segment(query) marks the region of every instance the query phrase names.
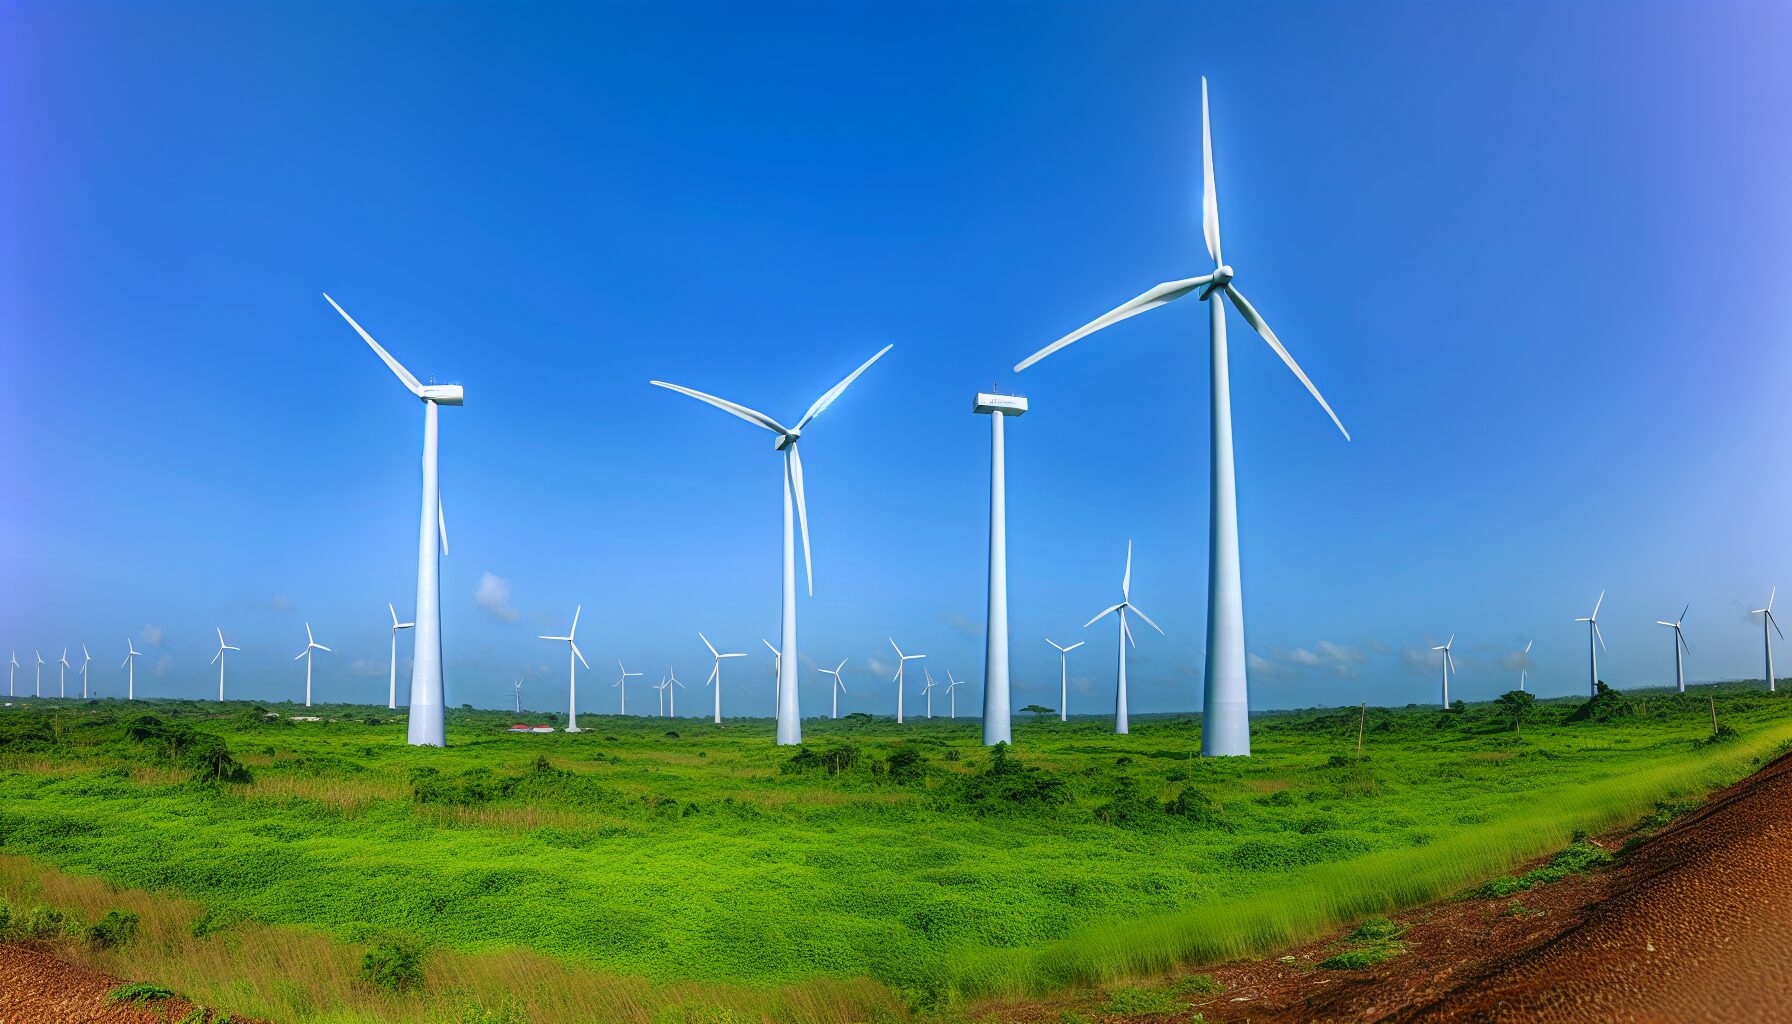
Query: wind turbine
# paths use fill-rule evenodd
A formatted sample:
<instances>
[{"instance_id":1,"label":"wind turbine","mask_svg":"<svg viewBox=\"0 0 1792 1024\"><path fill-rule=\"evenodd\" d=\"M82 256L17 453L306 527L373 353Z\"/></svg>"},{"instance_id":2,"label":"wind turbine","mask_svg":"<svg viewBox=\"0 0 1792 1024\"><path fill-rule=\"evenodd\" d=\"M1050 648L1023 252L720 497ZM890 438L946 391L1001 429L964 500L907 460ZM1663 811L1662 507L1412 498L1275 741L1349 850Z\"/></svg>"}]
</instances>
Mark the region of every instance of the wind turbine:
<instances>
[{"instance_id":1,"label":"wind turbine","mask_svg":"<svg viewBox=\"0 0 1792 1024\"><path fill-rule=\"evenodd\" d=\"M521 692L524 684L522 678L513 682L514 697L515 703L515 712L520 715L522 711Z\"/></svg>"},{"instance_id":2,"label":"wind turbine","mask_svg":"<svg viewBox=\"0 0 1792 1024\"><path fill-rule=\"evenodd\" d=\"M1769 692L1776 692L1776 682L1774 674L1772 645L1769 626L1774 633L1780 631L1772 612L1772 604L1777 592L1777 586L1770 591L1770 599L1763 609L1754 610L1751 614L1759 614L1763 616L1763 629L1765 656L1765 674ZM1784 639L1783 632L1780 637Z\"/></svg>"},{"instance_id":3,"label":"wind turbine","mask_svg":"<svg viewBox=\"0 0 1792 1024\"><path fill-rule=\"evenodd\" d=\"M964 685L964 681L956 680L952 673L948 669L948 674L949 682L945 689L950 701L950 717L955 720L956 716L956 700L955 691L957 687Z\"/></svg>"},{"instance_id":4,"label":"wind turbine","mask_svg":"<svg viewBox=\"0 0 1792 1024\"><path fill-rule=\"evenodd\" d=\"M665 691L668 685L666 678L663 675L661 683L656 685L655 689L659 692L659 706L658 717L665 717Z\"/></svg>"},{"instance_id":5,"label":"wind turbine","mask_svg":"<svg viewBox=\"0 0 1792 1024\"><path fill-rule=\"evenodd\" d=\"M41 669L47 663L42 659L41 652L34 649L34 655L36 659L36 664L34 682L35 696L41 699Z\"/></svg>"},{"instance_id":6,"label":"wind turbine","mask_svg":"<svg viewBox=\"0 0 1792 1024\"><path fill-rule=\"evenodd\" d=\"M1675 659L1677 692L1685 693L1685 685L1683 665L1683 654L1688 649L1683 636L1682 625L1685 616L1690 607L1689 604L1683 608L1682 616L1672 622L1657 620L1657 624L1671 628L1674 632L1674 651Z\"/></svg>"},{"instance_id":7,"label":"wind turbine","mask_svg":"<svg viewBox=\"0 0 1792 1024\"><path fill-rule=\"evenodd\" d=\"M1048 637L1046 641L1060 653L1061 661L1061 687L1060 718L1061 722L1067 722L1067 656L1068 652L1084 645L1086 641L1080 641L1067 646L1059 645Z\"/></svg>"},{"instance_id":8,"label":"wind turbine","mask_svg":"<svg viewBox=\"0 0 1792 1024\"><path fill-rule=\"evenodd\" d=\"M12 650L10 655L9 674L9 697L15 696L14 687L14 679L17 667L21 667L16 658L16 650Z\"/></svg>"},{"instance_id":9,"label":"wind turbine","mask_svg":"<svg viewBox=\"0 0 1792 1024\"><path fill-rule=\"evenodd\" d=\"M783 544L782 577L783 583L776 742L781 745L793 745L802 742L797 683L796 596L792 507L794 498L795 519L800 525L809 595L813 594L813 577L803 472L797 444L804 429L834 402L852 382L894 346L887 345L814 402L793 427L787 427L762 413L700 391L656 380L650 383L692 397L779 435L774 447L784 453L783 494Z\"/></svg>"},{"instance_id":10,"label":"wind turbine","mask_svg":"<svg viewBox=\"0 0 1792 1024\"><path fill-rule=\"evenodd\" d=\"M992 433L991 448L991 484L988 595L986 626L986 652L982 742L989 747L1001 742L1012 742L1011 723L1006 555L1005 500L1005 418L1026 414L1029 402L1023 397L996 393L976 394L973 413L990 415Z\"/></svg>"},{"instance_id":11,"label":"wind turbine","mask_svg":"<svg viewBox=\"0 0 1792 1024\"><path fill-rule=\"evenodd\" d=\"M1213 163L1206 80L1202 78L1203 236L1215 271L1204 276L1162 283L1030 356L1015 367L1018 372L1087 335L1192 293L1209 304L1211 419L1211 463L1207 647L1203 713L1202 752L1204 756L1249 755L1248 693L1229 376L1225 313L1220 297L1227 299L1309 391L1348 440L1349 435L1330 406L1249 301L1233 284L1234 270L1223 261Z\"/></svg>"},{"instance_id":12,"label":"wind turbine","mask_svg":"<svg viewBox=\"0 0 1792 1024\"><path fill-rule=\"evenodd\" d=\"M1164 636L1162 629L1140 609L1129 601L1132 554L1132 542L1128 540L1126 567L1122 583L1122 601L1104 610L1085 624L1085 629L1108 615L1117 613L1119 626L1118 657L1115 716L1115 733L1122 736L1129 733L1127 681L1127 645L1137 646L1127 621L1127 611L1132 611Z\"/></svg>"},{"instance_id":13,"label":"wind turbine","mask_svg":"<svg viewBox=\"0 0 1792 1024\"><path fill-rule=\"evenodd\" d=\"M233 650L240 651L239 647L231 646L226 643L219 627L217 631L219 646L212 660L219 668L219 701L223 702L225 693L224 652Z\"/></svg>"},{"instance_id":14,"label":"wind turbine","mask_svg":"<svg viewBox=\"0 0 1792 1024\"><path fill-rule=\"evenodd\" d=\"M1529 641L1521 654L1521 675L1520 692L1525 690L1528 677L1528 668L1530 663L1529 654L1534 643L1534 639Z\"/></svg>"},{"instance_id":15,"label":"wind turbine","mask_svg":"<svg viewBox=\"0 0 1792 1024\"><path fill-rule=\"evenodd\" d=\"M923 665L924 681L923 693L926 703L925 717L930 720L931 718L931 690L937 685L931 678L930 670Z\"/></svg>"},{"instance_id":16,"label":"wind turbine","mask_svg":"<svg viewBox=\"0 0 1792 1024\"><path fill-rule=\"evenodd\" d=\"M319 650L330 652L330 648L316 643L308 622L305 623L308 640L307 646L295 656L294 660L304 659L306 663L306 687L305 706L309 708L312 704L312 662L313 652Z\"/></svg>"},{"instance_id":17,"label":"wind turbine","mask_svg":"<svg viewBox=\"0 0 1792 1024\"><path fill-rule=\"evenodd\" d=\"M845 690L841 676L841 672L848 659L843 659L835 669L831 670L823 668L818 670L824 674L828 674L834 677L836 683L830 689L832 700L831 718L838 719L838 695Z\"/></svg>"},{"instance_id":18,"label":"wind turbine","mask_svg":"<svg viewBox=\"0 0 1792 1024\"><path fill-rule=\"evenodd\" d=\"M133 642L127 636L127 656L121 666L127 668L128 677L127 686L127 699L134 701L134 658L141 656L141 652L135 651ZM41 656L39 656L39 664L41 665Z\"/></svg>"},{"instance_id":19,"label":"wind turbine","mask_svg":"<svg viewBox=\"0 0 1792 1024\"><path fill-rule=\"evenodd\" d=\"M782 674L781 676L782 655L778 648L771 644L769 640L762 638L762 643L774 654L774 718L778 714L778 710L781 706Z\"/></svg>"},{"instance_id":20,"label":"wind turbine","mask_svg":"<svg viewBox=\"0 0 1792 1024\"><path fill-rule=\"evenodd\" d=\"M567 636L556 636L538 635L538 638L553 641L563 641L569 643L569 700L568 723L565 732L574 733L583 731L577 726L576 713L576 661L590 667L576 643L576 628L582 609L582 605L575 607L575 613Z\"/></svg>"},{"instance_id":21,"label":"wind turbine","mask_svg":"<svg viewBox=\"0 0 1792 1024\"><path fill-rule=\"evenodd\" d=\"M889 641L899 657L899 662L897 672L893 679L896 684L898 697L896 723L903 724L903 705L904 671L907 661L924 659L926 654L908 655L903 653L893 639Z\"/></svg>"},{"instance_id":22,"label":"wind turbine","mask_svg":"<svg viewBox=\"0 0 1792 1024\"><path fill-rule=\"evenodd\" d=\"M67 649L65 646L59 660L59 698L66 698L66 671L72 667L67 658Z\"/></svg>"},{"instance_id":23,"label":"wind turbine","mask_svg":"<svg viewBox=\"0 0 1792 1024\"><path fill-rule=\"evenodd\" d=\"M391 633L391 653L389 683L389 709L396 709L396 643L399 630L414 628L415 622L400 622L396 614L393 604L389 602L388 606L392 622Z\"/></svg>"},{"instance_id":24,"label":"wind turbine","mask_svg":"<svg viewBox=\"0 0 1792 1024\"><path fill-rule=\"evenodd\" d=\"M675 669L669 669L667 680L665 684L665 689L667 694L668 716L676 719L676 688L685 688L684 684L676 678Z\"/></svg>"},{"instance_id":25,"label":"wind turbine","mask_svg":"<svg viewBox=\"0 0 1792 1024\"><path fill-rule=\"evenodd\" d=\"M438 477L438 407L463 405L465 391L460 384L424 384L394 358L326 293L325 299L343 317L413 395L424 402L425 410L422 468L422 492L414 642L407 742L412 745L445 746L445 723L441 633L438 538L442 555L448 548Z\"/></svg>"},{"instance_id":26,"label":"wind turbine","mask_svg":"<svg viewBox=\"0 0 1792 1024\"><path fill-rule=\"evenodd\" d=\"M620 703L619 714L626 715L626 682L628 678L643 675L639 672L628 672L619 657L618 662L620 677L612 686L619 689L619 695Z\"/></svg>"},{"instance_id":27,"label":"wind turbine","mask_svg":"<svg viewBox=\"0 0 1792 1024\"><path fill-rule=\"evenodd\" d=\"M1597 624L1597 614L1603 600L1604 593L1602 589L1592 613L1586 617L1577 617L1574 621L1588 623L1589 633L1590 677L1590 695L1597 695L1598 673L1598 651L1606 646Z\"/></svg>"},{"instance_id":28,"label":"wind turbine","mask_svg":"<svg viewBox=\"0 0 1792 1024\"><path fill-rule=\"evenodd\" d=\"M713 722L717 725L721 724L721 706L719 673L721 660L729 658L745 657L744 652L738 653L719 653L703 634L699 632L700 639L711 652L714 658L714 665L705 685L714 685L714 711Z\"/></svg>"},{"instance_id":29,"label":"wind turbine","mask_svg":"<svg viewBox=\"0 0 1792 1024\"><path fill-rule=\"evenodd\" d=\"M1450 676L1455 667L1451 651L1455 634L1451 634L1445 645L1432 646L1431 650L1443 652L1442 665L1442 707L1447 710L1450 706L1449 687Z\"/></svg>"},{"instance_id":30,"label":"wind turbine","mask_svg":"<svg viewBox=\"0 0 1792 1024\"><path fill-rule=\"evenodd\" d=\"M89 693L88 680L89 682L88 669L92 660L91 656L84 644L82 646L84 660L80 670L82 678L82 699L88 699Z\"/></svg>"}]
</instances>

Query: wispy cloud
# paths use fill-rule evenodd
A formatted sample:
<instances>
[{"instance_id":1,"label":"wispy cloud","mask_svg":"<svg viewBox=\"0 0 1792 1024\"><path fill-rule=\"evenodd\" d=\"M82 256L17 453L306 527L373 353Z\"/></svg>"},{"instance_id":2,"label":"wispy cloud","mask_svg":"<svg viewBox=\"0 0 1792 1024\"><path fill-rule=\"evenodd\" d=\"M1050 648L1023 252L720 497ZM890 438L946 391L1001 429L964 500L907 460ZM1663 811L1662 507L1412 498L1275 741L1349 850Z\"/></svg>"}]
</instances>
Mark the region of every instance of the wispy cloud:
<instances>
[{"instance_id":1,"label":"wispy cloud","mask_svg":"<svg viewBox=\"0 0 1792 1024\"><path fill-rule=\"evenodd\" d=\"M167 675L173 668L175 660L171 654L163 654L155 663L152 671L154 675L159 677Z\"/></svg>"},{"instance_id":2,"label":"wispy cloud","mask_svg":"<svg viewBox=\"0 0 1792 1024\"><path fill-rule=\"evenodd\" d=\"M957 611L946 611L940 613L939 617L942 622L963 635L973 638L980 638L984 636L984 623L980 620L973 619Z\"/></svg>"},{"instance_id":3,"label":"wispy cloud","mask_svg":"<svg viewBox=\"0 0 1792 1024\"><path fill-rule=\"evenodd\" d=\"M161 627L154 625L145 625L141 631L140 637L147 646L158 647L162 645L164 637L164 631Z\"/></svg>"},{"instance_id":4,"label":"wispy cloud","mask_svg":"<svg viewBox=\"0 0 1792 1024\"><path fill-rule=\"evenodd\" d=\"M512 600L512 584L510 580L488 572L483 573L474 595L475 604L499 622L514 623L519 621L520 615Z\"/></svg>"}]
</instances>

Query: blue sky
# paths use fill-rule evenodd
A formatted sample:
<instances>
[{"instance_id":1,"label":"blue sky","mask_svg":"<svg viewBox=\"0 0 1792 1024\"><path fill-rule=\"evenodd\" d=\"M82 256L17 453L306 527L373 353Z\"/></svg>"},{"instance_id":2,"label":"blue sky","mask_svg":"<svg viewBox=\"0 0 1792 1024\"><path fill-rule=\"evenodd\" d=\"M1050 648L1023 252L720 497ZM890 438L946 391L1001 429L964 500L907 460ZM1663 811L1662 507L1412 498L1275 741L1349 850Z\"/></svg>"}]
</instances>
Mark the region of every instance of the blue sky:
<instances>
[{"instance_id":1,"label":"blue sky","mask_svg":"<svg viewBox=\"0 0 1792 1024\"><path fill-rule=\"evenodd\" d=\"M817 592L800 610L803 654L848 667L848 708L890 711L888 637L980 682L989 426L969 405L991 383L1029 395L1034 411L1009 427L1010 560L1017 702L1056 703L1056 657L1041 637L1090 640L1073 658L1073 712L1110 708L1114 634L1080 624L1115 599L1127 538L1137 545L1134 597L1170 634L1142 636L1130 669L1135 711L1198 707L1206 577L1207 375L1205 310L1188 301L1128 322L1015 376L1020 357L1154 283L1206 271L1199 231L1199 75L1209 76L1227 256L1248 293L1353 430L1350 444L1234 315L1233 380L1253 701L1259 707L1431 700L1437 667L1422 649L1456 632L1462 697L1487 698L1513 686L1509 655L1532 638L1537 690L1567 694L1585 687L1583 616L1605 588L1603 676L1622 688L1670 678L1668 619L1687 603L1693 679L1760 675L1759 629L1745 614L1792 577L1784 526L1790 199L1786 6L1633 4L960 4L706 5L23 3L0 13L0 649L93 648L101 691L119 694L125 636L147 652L138 685L151 695L206 695L215 625L245 649L230 668L238 696L299 697L304 621L338 652L316 663L320 698L374 700L385 693L387 602L412 603L421 409L318 296L327 289L417 374L466 384L467 406L444 411L442 469L453 554L442 563L449 702L502 707L519 676L531 707L563 707L564 650L543 641L583 602L582 644L598 669L581 704L612 708L615 659L692 682L680 710L697 711L708 660L695 631L752 656L729 666L729 708L769 714L777 593L779 463L766 433L646 383L667 378L789 417L883 343L896 348L806 435ZM825 707L825 679L805 671L806 709Z\"/></svg>"}]
</instances>

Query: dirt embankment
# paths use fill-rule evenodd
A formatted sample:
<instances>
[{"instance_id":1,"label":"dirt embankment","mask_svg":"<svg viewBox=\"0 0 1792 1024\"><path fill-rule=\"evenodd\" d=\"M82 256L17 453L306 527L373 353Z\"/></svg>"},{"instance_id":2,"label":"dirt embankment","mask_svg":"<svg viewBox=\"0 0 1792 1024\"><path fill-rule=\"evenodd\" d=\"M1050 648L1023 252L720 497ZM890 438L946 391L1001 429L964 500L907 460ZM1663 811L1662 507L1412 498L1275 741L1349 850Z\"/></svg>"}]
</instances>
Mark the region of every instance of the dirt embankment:
<instances>
[{"instance_id":1,"label":"dirt embankment","mask_svg":"<svg viewBox=\"0 0 1792 1024\"><path fill-rule=\"evenodd\" d=\"M119 979L61 959L44 949L22 944L0 944L0 1022L7 1024L160 1024L182 1020L193 1007L183 999L156 1000L142 1005L108 1002L108 994L124 983Z\"/></svg>"}]
</instances>

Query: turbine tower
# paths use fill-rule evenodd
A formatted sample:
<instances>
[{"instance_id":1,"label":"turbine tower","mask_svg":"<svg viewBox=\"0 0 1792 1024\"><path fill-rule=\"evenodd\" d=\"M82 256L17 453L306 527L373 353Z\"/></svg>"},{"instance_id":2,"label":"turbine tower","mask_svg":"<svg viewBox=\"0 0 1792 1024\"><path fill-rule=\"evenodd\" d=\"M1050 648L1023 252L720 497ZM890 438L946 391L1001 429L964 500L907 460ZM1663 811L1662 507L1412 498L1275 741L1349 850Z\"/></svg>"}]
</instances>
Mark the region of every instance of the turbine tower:
<instances>
[{"instance_id":1,"label":"turbine tower","mask_svg":"<svg viewBox=\"0 0 1792 1024\"><path fill-rule=\"evenodd\" d=\"M1067 722L1067 656L1068 652L1084 645L1086 641L1080 641L1067 646L1059 645L1048 637L1046 641L1060 653L1061 663L1061 687L1060 718L1061 722Z\"/></svg>"},{"instance_id":2,"label":"turbine tower","mask_svg":"<svg viewBox=\"0 0 1792 1024\"><path fill-rule=\"evenodd\" d=\"M568 642L569 646L569 687L568 724L565 731L569 733L577 733L583 731L577 726L576 713L576 663L583 663L589 670L589 666L576 643L576 628L582 609L582 605L575 607L575 613L567 636L556 636L538 635L539 639Z\"/></svg>"},{"instance_id":3,"label":"turbine tower","mask_svg":"<svg viewBox=\"0 0 1792 1024\"><path fill-rule=\"evenodd\" d=\"M1602 589L1590 616L1577 618L1573 621L1588 623L1589 633L1590 679L1590 695L1597 695L1598 675L1598 650L1606 647L1602 635L1597 625L1597 614L1603 600L1604 592Z\"/></svg>"},{"instance_id":4,"label":"turbine tower","mask_svg":"<svg viewBox=\"0 0 1792 1024\"><path fill-rule=\"evenodd\" d=\"M220 626L217 630L219 645L212 662L218 665L219 671L219 702L225 701L225 679L224 652L229 651L240 651L239 647L228 645L223 638Z\"/></svg>"},{"instance_id":5,"label":"turbine tower","mask_svg":"<svg viewBox=\"0 0 1792 1024\"><path fill-rule=\"evenodd\" d=\"M20 665L16 658L16 650L12 650L10 655L9 672L9 698L15 696L14 687L14 678L16 674L16 670Z\"/></svg>"},{"instance_id":6,"label":"turbine tower","mask_svg":"<svg viewBox=\"0 0 1792 1024\"><path fill-rule=\"evenodd\" d=\"M738 653L719 653L700 631L699 637L711 652L714 659L712 670L705 684L707 686L714 684L714 700L713 723L721 725L720 668L720 661L729 658L745 657L744 652Z\"/></svg>"},{"instance_id":7,"label":"turbine tower","mask_svg":"<svg viewBox=\"0 0 1792 1024\"><path fill-rule=\"evenodd\" d=\"M897 689L897 708L896 721L899 725L903 723L903 695L905 674L904 669L908 660L918 660L926 658L925 654L908 655L903 653L892 638L889 642L899 657L897 672L893 678Z\"/></svg>"},{"instance_id":8,"label":"turbine tower","mask_svg":"<svg viewBox=\"0 0 1792 1024\"><path fill-rule=\"evenodd\" d=\"M964 681L957 681L949 669L948 674L949 682L945 689L950 702L950 716L954 721L956 717L956 700L955 691L957 687L964 685Z\"/></svg>"},{"instance_id":9,"label":"turbine tower","mask_svg":"<svg viewBox=\"0 0 1792 1024\"><path fill-rule=\"evenodd\" d=\"M1455 667L1451 651L1455 634L1451 634L1445 645L1432 646L1431 650L1442 652L1442 678L1441 701L1442 707L1447 711L1450 707L1449 684L1451 674Z\"/></svg>"},{"instance_id":10,"label":"turbine tower","mask_svg":"<svg viewBox=\"0 0 1792 1024\"><path fill-rule=\"evenodd\" d=\"M1770 598L1765 608L1754 610L1751 614L1763 615L1763 631L1765 658L1765 678L1770 692L1776 692L1776 682L1774 674L1773 655L1770 630L1776 633L1780 631L1772 611L1772 604L1777 592L1777 586L1770 591ZM1784 639L1783 632L1780 637Z\"/></svg>"},{"instance_id":11,"label":"turbine tower","mask_svg":"<svg viewBox=\"0 0 1792 1024\"><path fill-rule=\"evenodd\" d=\"M838 719L838 695L845 690L841 674L842 670L848 659L843 659L835 669L829 670L824 668L817 670L823 674L831 675L835 680L835 684L830 689L832 700L831 718Z\"/></svg>"},{"instance_id":12,"label":"turbine tower","mask_svg":"<svg viewBox=\"0 0 1792 1024\"><path fill-rule=\"evenodd\" d=\"M515 707L515 712L520 715L522 711L521 693L523 686L523 680L518 678L513 684Z\"/></svg>"},{"instance_id":13,"label":"turbine tower","mask_svg":"<svg viewBox=\"0 0 1792 1024\"><path fill-rule=\"evenodd\" d=\"M1127 611L1132 611L1164 636L1162 629L1140 609L1129 601L1132 554L1132 543L1128 540L1126 567L1122 583L1122 601L1104 610L1085 624L1085 629L1110 614L1118 614L1118 661L1115 712L1115 734L1122 735L1129 734L1128 696L1127 689L1127 645L1137 646L1127 621Z\"/></svg>"},{"instance_id":14,"label":"turbine tower","mask_svg":"<svg viewBox=\"0 0 1792 1024\"><path fill-rule=\"evenodd\" d=\"M400 622L396 614L394 605L390 601L388 607L392 623L390 644L391 650L389 678L389 709L396 709L396 642L400 630L414 628L415 622Z\"/></svg>"},{"instance_id":15,"label":"turbine tower","mask_svg":"<svg viewBox=\"0 0 1792 1024\"><path fill-rule=\"evenodd\" d=\"M413 659L407 735L409 745L445 746L445 722L440 605L439 556L448 552L438 475L438 407L463 405L465 389L459 384L423 384L371 337L347 312L325 293L326 300L343 317L413 395L425 404L422 468L422 492Z\"/></svg>"},{"instance_id":16,"label":"turbine tower","mask_svg":"<svg viewBox=\"0 0 1792 1024\"><path fill-rule=\"evenodd\" d=\"M34 654L36 661L34 684L35 696L41 699L41 669L47 663L42 659L41 652L34 649Z\"/></svg>"},{"instance_id":17,"label":"turbine tower","mask_svg":"<svg viewBox=\"0 0 1792 1024\"><path fill-rule=\"evenodd\" d=\"M923 694L925 699L925 718L931 720L931 690L937 685L931 678L930 670L925 666L923 666L924 678Z\"/></svg>"},{"instance_id":18,"label":"turbine tower","mask_svg":"<svg viewBox=\"0 0 1792 1024\"><path fill-rule=\"evenodd\" d=\"M1530 663L1529 654L1534 643L1534 639L1528 642L1521 654L1521 674L1520 691L1525 691L1528 678L1528 668Z\"/></svg>"},{"instance_id":19,"label":"turbine tower","mask_svg":"<svg viewBox=\"0 0 1792 1024\"><path fill-rule=\"evenodd\" d=\"M1029 408L1024 397L979 392L976 397L972 412L991 416L991 481L988 608L986 623L986 651L982 738L983 745L992 746L999 742L1012 743L1007 595L1005 508L1005 457L1004 422L1007 417L1023 415Z\"/></svg>"},{"instance_id":20,"label":"turbine tower","mask_svg":"<svg viewBox=\"0 0 1792 1024\"><path fill-rule=\"evenodd\" d=\"M668 684L663 675L661 683L656 685L655 688L659 696L659 704L658 717L665 717L665 691Z\"/></svg>"},{"instance_id":21,"label":"turbine tower","mask_svg":"<svg viewBox=\"0 0 1792 1024\"><path fill-rule=\"evenodd\" d=\"M88 669L92 659L90 654L84 644L82 646L84 660L80 667L80 671L82 679L82 697L84 701L89 698L89 680Z\"/></svg>"},{"instance_id":22,"label":"turbine tower","mask_svg":"<svg viewBox=\"0 0 1792 1024\"><path fill-rule=\"evenodd\" d=\"M59 660L59 698L66 698L66 671L72 667L67 657L67 649L65 646Z\"/></svg>"},{"instance_id":23,"label":"turbine tower","mask_svg":"<svg viewBox=\"0 0 1792 1024\"><path fill-rule=\"evenodd\" d=\"M127 655L122 666L127 669L127 700L134 700L134 658L141 656L141 652L135 651L133 642L127 636ZM41 655L38 661L41 665Z\"/></svg>"},{"instance_id":24,"label":"turbine tower","mask_svg":"<svg viewBox=\"0 0 1792 1024\"><path fill-rule=\"evenodd\" d=\"M619 699L620 703L619 714L626 715L626 680L631 677L642 676L642 672L628 672L619 657L618 664L620 675L618 681L611 686L619 689Z\"/></svg>"},{"instance_id":25,"label":"turbine tower","mask_svg":"<svg viewBox=\"0 0 1792 1024\"><path fill-rule=\"evenodd\" d=\"M834 402L845 389L893 346L887 345L814 402L793 427L787 427L762 413L700 391L656 380L649 383L692 397L779 435L774 446L784 454L783 491L783 543L782 576L783 583L776 742L780 745L793 745L802 742L797 682L796 595L792 506L801 529L805 569L810 597L813 592L813 577L803 472L797 445L804 429Z\"/></svg>"},{"instance_id":26,"label":"turbine tower","mask_svg":"<svg viewBox=\"0 0 1792 1024\"><path fill-rule=\"evenodd\" d=\"M1690 607L1689 603L1683 610L1682 615L1673 622L1658 620L1656 624L1671 628L1674 633L1674 649L1677 693L1685 693L1685 684L1683 664L1683 655L1688 649L1683 635L1682 624L1685 616Z\"/></svg>"},{"instance_id":27,"label":"turbine tower","mask_svg":"<svg viewBox=\"0 0 1792 1024\"><path fill-rule=\"evenodd\" d=\"M667 681L664 685L667 695L669 717L676 718L676 688L685 688L684 684L676 678L675 669L669 669Z\"/></svg>"},{"instance_id":28,"label":"turbine tower","mask_svg":"<svg viewBox=\"0 0 1792 1024\"><path fill-rule=\"evenodd\" d=\"M1248 686L1238 528L1226 322L1222 296L1231 303L1308 390L1348 440L1349 435L1330 406L1249 301L1233 284L1234 272L1223 260L1213 163L1206 80L1202 78L1203 236L1216 270L1204 276L1162 283L1027 358L1015 367L1018 372L1087 335L1192 293L1209 304L1211 425L1208 611L1202 742L1203 756L1249 755Z\"/></svg>"},{"instance_id":29,"label":"turbine tower","mask_svg":"<svg viewBox=\"0 0 1792 1024\"><path fill-rule=\"evenodd\" d=\"M306 677L305 706L309 708L312 704L312 659L314 651L320 651L331 652L330 648L317 644L307 621L305 624L308 640L307 646L295 656L294 660L304 659L306 663Z\"/></svg>"}]
</instances>

